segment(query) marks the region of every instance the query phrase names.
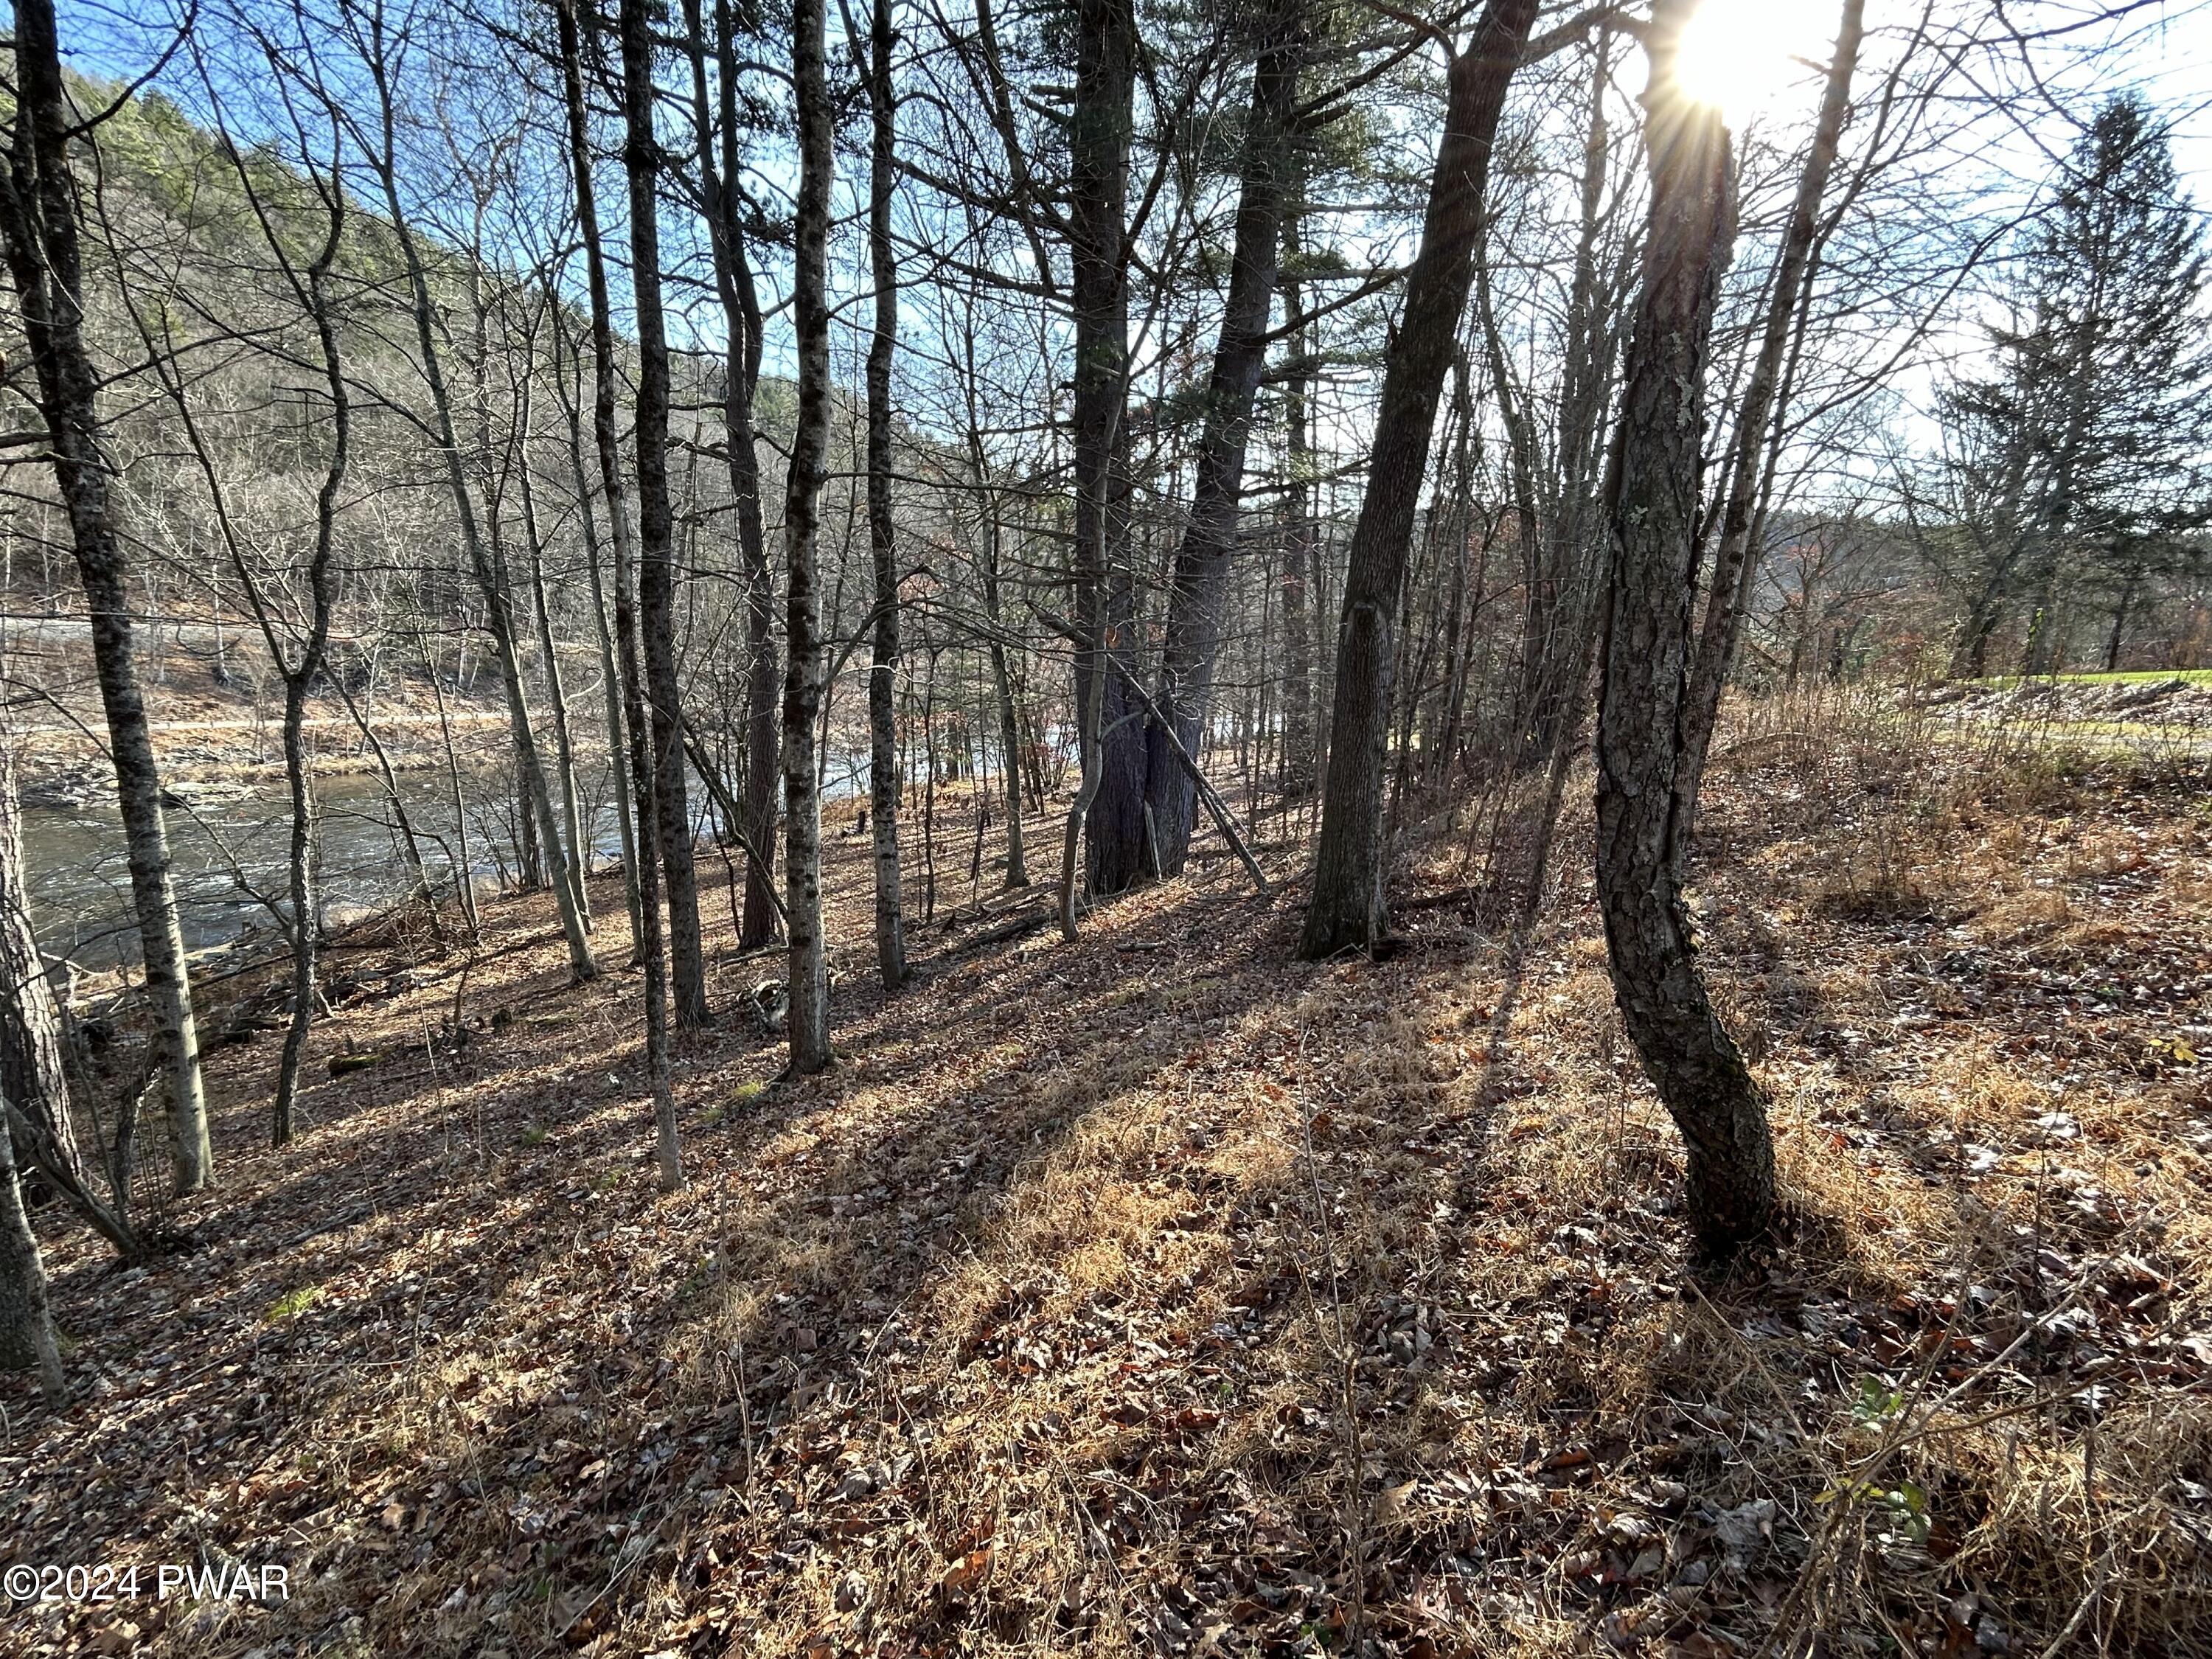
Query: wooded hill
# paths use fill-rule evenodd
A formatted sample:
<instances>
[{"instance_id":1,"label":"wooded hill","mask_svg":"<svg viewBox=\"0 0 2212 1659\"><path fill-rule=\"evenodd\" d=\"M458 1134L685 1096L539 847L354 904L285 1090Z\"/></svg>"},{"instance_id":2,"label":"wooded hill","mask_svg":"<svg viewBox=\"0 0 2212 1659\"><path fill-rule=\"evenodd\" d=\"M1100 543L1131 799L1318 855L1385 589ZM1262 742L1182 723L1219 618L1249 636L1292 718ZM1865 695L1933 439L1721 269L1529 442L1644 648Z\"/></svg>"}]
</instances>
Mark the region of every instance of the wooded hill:
<instances>
[{"instance_id":1,"label":"wooded hill","mask_svg":"<svg viewBox=\"0 0 2212 1659\"><path fill-rule=\"evenodd\" d=\"M1163 0L843 6L632 0L208 0L160 22L16 0L0 188L13 478L26 643L82 641L108 775L137 952L99 998L40 949L24 847L57 827L0 775L0 1361L27 1372L0 1512L45 1561L139 1565L295 1543L300 1588L105 1602L9 1565L34 1650L1203 1654L2198 1652L2207 1644L2205 1243L2204 650L2212 397L2205 233L2157 103L2154 27L2136 5L1491 0L1456 10L1277 0L1233 14ZM252 659L278 760L265 954L210 963L185 948L152 618L189 613ZM392 905L341 931L325 905L331 696L375 767ZM448 859L383 740L427 692L441 741L435 811L506 809L496 891ZM9 641L3 757L46 692ZM449 692L473 690L478 751L454 743ZM65 74L85 49L131 96Z\"/></svg>"}]
</instances>

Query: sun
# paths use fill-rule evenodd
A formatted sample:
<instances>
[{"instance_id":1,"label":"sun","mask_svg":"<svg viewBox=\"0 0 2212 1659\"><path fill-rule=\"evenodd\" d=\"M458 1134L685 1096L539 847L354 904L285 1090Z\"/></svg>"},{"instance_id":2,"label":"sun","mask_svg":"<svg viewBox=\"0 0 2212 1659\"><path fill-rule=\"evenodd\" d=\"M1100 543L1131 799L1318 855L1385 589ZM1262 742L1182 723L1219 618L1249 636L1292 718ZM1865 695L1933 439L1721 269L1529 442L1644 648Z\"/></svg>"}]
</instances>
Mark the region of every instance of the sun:
<instances>
[{"instance_id":1,"label":"sun","mask_svg":"<svg viewBox=\"0 0 2212 1659\"><path fill-rule=\"evenodd\" d=\"M1677 83L1688 99L1718 108L1729 127L1740 129L1749 120L1772 110L1804 82L1803 60L1824 61L1829 47L1821 33L1828 9L1799 0L1699 0L1680 36L1676 72Z\"/></svg>"}]
</instances>

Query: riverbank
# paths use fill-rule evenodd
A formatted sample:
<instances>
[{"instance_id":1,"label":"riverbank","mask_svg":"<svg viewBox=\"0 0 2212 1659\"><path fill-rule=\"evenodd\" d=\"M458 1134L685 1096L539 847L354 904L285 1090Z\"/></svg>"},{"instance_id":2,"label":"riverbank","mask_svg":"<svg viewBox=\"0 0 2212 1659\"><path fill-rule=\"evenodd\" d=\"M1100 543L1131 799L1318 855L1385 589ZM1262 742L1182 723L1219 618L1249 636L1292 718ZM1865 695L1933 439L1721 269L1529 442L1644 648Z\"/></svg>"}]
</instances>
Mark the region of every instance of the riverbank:
<instances>
[{"instance_id":1,"label":"riverbank","mask_svg":"<svg viewBox=\"0 0 2212 1659\"><path fill-rule=\"evenodd\" d=\"M137 629L137 665L165 788L186 805L212 802L283 779L283 690L256 634L237 623L184 619ZM449 747L466 767L498 750L508 717L495 674L482 655L452 658L444 683L434 689L419 666L403 666L370 653L366 641L348 641L332 670L349 676L350 701L327 680L308 699L305 724L313 773L328 777L374 775L380 763L362 726L368 722L394 771L422 770L447 764ZM18 793L24 805L65 811L95 805L112 794L113 779L106 755L106 728L84 623L76 618L16 616L5 619L3 633L9 678L17 689ZM579 743L590 744L592 731L579 730Z\"/></svg>"}]
</instances>

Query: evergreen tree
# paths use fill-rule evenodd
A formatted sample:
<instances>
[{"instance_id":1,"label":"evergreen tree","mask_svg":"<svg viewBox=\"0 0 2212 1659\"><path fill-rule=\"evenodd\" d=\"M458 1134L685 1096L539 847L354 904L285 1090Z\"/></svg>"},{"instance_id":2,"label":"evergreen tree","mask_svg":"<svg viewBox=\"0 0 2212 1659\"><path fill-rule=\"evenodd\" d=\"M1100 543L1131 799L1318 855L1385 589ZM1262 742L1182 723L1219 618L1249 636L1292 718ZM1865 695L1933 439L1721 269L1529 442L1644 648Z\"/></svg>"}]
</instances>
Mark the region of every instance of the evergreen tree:
<instances>
[{"instance_id":1,"label":"evergreen tree","mask_svg":"<svg viewBox=\"0 0 2212 1659\"><path fill-rule=\"evenodd\" d=\"M2212 520L2203 454L2212 436L2212 342L2202 304L2206 285L2206 242L2193 205L2179 188L2167 138L2140 98L2126 94L2106 102L2073 149L2023 253L2026 299L2014 325L1991 330L1997 373L1953 386L1942 404L1953 435L1954 486L1966 509L1970 604L1954 669L1975 676L1986 672L1990 642L2024 599L2028 604L2025 671L2048 673L2063 665L2067 640L2087 606L2111 619L2104 657L2117 663L2131 605L2149 576L2185 555L2186 533Z\"/></svg>"}]
</instances>

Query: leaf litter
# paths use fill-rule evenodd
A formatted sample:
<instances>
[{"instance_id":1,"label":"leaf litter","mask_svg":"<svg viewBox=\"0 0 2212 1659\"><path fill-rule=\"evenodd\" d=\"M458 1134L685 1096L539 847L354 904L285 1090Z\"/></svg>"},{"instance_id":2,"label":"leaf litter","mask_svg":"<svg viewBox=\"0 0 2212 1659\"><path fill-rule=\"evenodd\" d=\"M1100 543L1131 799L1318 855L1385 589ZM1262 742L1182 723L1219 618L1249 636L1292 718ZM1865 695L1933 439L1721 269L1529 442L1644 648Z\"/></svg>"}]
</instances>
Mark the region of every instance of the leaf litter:
<instances>
[{"instance_id":1,"label":"leaf litter","mask_svg":"<svg viewBox=\"0 0 2212 1659\"><path fill-rule=\"evenodd\" d=\"M77 1403L59 1418L1 1382L0 1535L12 1560L283 1563L291 1597L16 1608L0 1650L31 1654L2034 1653L2074 1639L2174 1655L2212 1641L2212 884L2202 797L2137 779L2072 780L2031 806L1965 776L1888 778L1870 744L1723 757L1709 805L1698 914L1709 969L1774 1102L1786 1188L1784 1236L1729 1280L1690 1280L1677 1153L1620 1032L1590 905L1585 821L1569 823L1553 898L1498 1054L1499 945L1463 905L1408 910L1408 946L1385 963L1293 963L1297 870L1254 898L1225 863L1103 908L1073 946L1023 925L1034 897L960 911L922 932L916 983L886 1000L854 971L834 1004L840 1065L775 1083L781 1053L744 1010L759 962L716 961L720 1024L677 1059L690 1186L655 1190L631 972L569 988L541 900L490 912L503 950L464 970L394 948L320 1028L303 1140L259 1151L274 1043L231 1046L210 1059L223 1186L172 1218L200 1240L191 1254L114 1272L85 1238L45 1222ZM833 938L857 965L867 949L865 849L830 837ZM1406 893L1449 893L1449 831L1414 838ZM599 950L619 962L621 903L599 894ZM321 1052L379 1060L324 1079Z\"/></svg>"}]
</instances>

